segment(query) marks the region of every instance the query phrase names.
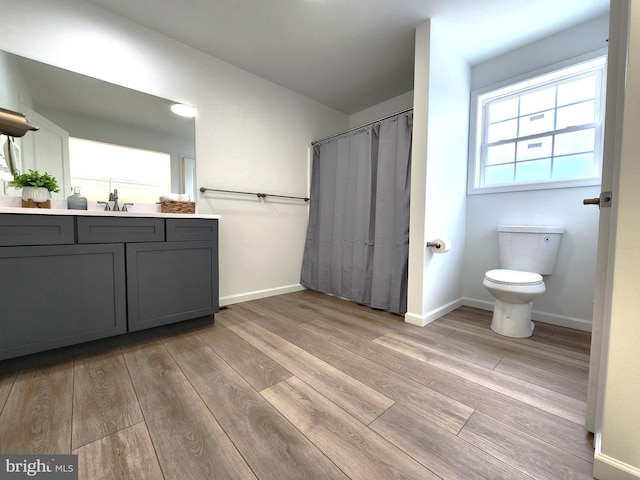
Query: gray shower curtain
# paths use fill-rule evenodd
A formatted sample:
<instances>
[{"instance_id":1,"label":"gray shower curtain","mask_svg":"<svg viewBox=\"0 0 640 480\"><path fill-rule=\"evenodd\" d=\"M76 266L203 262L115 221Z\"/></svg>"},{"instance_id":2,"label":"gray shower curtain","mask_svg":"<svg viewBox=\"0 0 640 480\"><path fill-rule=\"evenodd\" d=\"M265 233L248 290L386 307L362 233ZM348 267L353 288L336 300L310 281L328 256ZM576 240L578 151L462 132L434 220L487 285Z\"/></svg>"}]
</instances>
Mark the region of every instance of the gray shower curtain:
<instances>
[{"instance_id":1,"label":"gray shower curtain","mask_svg":"<svg viewBox=\"0 0 640 480\"><path fill-rule=\"evenodd\" d=\"M314 145L310 200L310 215L300 283L310 289L331 294L379 309L402 315L406 313L408 262L411 136L413 113L393 117L354 133Z\"/></svg>"}]
</instances>

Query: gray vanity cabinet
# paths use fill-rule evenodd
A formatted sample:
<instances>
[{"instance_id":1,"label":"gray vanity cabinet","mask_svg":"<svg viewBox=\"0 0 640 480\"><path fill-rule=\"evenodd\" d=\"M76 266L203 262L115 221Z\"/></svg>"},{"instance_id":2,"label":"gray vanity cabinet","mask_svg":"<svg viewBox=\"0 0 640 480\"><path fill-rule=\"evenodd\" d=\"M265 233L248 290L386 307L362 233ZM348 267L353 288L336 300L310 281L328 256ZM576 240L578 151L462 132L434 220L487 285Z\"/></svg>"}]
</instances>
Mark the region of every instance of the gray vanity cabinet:
<instances>
[{"instance_id":1,"label":"gray vanity cabinet","mask_svg":"<svg viewBox=\"0 0 640 480\"><path fill-rule=\"evenodd\" d=\"M98 245L84 245L66 244L73 241L73 217L0 214L0 233L3 245L0 249L0 360L119 334L126 332L126 293L125 288L124 247L118 244ZM50 245L38 245L45 239ZM16 246L23 243L32 246Z\"/></svg>"},{"instance_id":2,"label":"gray vanity cabinet","mask_svg":"<svg viewBox=\"0 0 640 480\"><path fill-rule=\"evenodd\" d=\"M135 331L214 314L218 311L218 291L217 220L180 218L174 219L122 217L78 217L78 243L123 242L125 247L126 269L128 331Z\"/></svg>"},{"instance_id":3,"label":"gray vanity cabinet","mask_svg":"<svg viewBox=\"0 0 640 480\"><path fill-rule=\"evenodd\" d=\"M186 241L184 242L140 243L126 244L127 270L128 312L129 331L133 331L213 314L218 311L217 278L216 270L217 262L217 241Z\"/></svg>"},{"instance_id":4,"label":"gray vanity cabinet","mask_svg":"<svg viewBox=\"0 0 640 480\"><path fill-rule=\"evenodd\" d=\"M108 217L0 214L0 360L190 319L212 315L218 311L218 221L214 219Z\"/></svg>"}]
</instances>

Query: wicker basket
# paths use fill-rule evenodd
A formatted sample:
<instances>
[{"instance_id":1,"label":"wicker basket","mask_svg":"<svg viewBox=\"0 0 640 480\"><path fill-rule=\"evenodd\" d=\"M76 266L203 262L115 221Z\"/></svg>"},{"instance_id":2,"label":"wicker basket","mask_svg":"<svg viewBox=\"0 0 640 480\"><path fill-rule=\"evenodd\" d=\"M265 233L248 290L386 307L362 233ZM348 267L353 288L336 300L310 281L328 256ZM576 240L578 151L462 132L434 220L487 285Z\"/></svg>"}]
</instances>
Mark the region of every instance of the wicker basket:
<instances>
[{"instance_id":1,"label":"wicker basket","mask_svg":"<svg viewBox=\"0 0 640 480\"><path fill-rule=\"evenodd\" d=\"M21 200L22 204L22 208L39 208L50 209L51 207L51 200L48 200L44 202L36 202L31 199L27 199L29 200Z\"/></svg>"},{"instance_id":2,"label":"wicker basket","mask_svg":"<svg viewBox=\"0 0 640 480\"><path fill-rule=\"evenodd\" d=\"M164 213L195 214L195 202L179 201L168 200L164 200L160 202L161 206L161 212Z\"/></svg>"}]
</instances>

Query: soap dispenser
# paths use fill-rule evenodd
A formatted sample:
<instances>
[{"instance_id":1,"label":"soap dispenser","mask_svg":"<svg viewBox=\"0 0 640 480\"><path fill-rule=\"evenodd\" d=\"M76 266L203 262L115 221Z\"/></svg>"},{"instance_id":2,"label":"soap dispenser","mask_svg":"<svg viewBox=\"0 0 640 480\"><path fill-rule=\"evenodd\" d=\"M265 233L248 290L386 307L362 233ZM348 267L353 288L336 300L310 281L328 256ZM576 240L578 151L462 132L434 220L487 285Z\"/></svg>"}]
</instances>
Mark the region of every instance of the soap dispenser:
<instances>
[{"instance_id":1,"label":"soap dispenser","mask_svg":"<svg viewBox=\"0 0 640 480\"><path fill-rule=\"evenodd\" d=\"M67 203L68 209L73 210L87 210L87 198L80 194L80 187L73 187L73 194L67 198Z\"/></svg>"}]
</instances>

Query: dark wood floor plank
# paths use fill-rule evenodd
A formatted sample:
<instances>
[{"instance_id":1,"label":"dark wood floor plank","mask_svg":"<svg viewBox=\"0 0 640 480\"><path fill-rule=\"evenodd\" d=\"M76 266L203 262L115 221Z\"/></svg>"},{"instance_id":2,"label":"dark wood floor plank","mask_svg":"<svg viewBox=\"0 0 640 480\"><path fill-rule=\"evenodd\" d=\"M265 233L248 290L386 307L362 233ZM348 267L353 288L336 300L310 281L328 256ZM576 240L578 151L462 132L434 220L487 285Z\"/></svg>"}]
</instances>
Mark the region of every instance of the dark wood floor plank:
<instances>
[{"instance_id":1,"label":"dark wood floor plank","mask_svg":"<svg viewBox=\"0 0 640 480\"><path fill-rule=\"evenodd\" d=\"M122 350L143 412L152 441L158 456L165 480L201 479L206 480L213 478L250 479L255 477L236 449L162 344L158 341L129 346Z\"/></svg>"},{"instance_id":2,"label":"dark wood floor plank","mask_svg":"<svg viewBox=\"0 0 640 480\"><path fill-rule=\"evenodd\" d=\"M213 351L209 349L201 349L175 356L176 361L255 474L261 480L336 479L347 480L346 476L299 431L288 422L258 393Z\"/></svg>"},{"instance_id":3,"label":"dark wood floor plank","mask_svg":"<svg viewBox=\"0 0 640 480\"><path fill-rule=\"evenodd\" d=\"M370 340L389 332L391 330L382 328L371 322L352 322L344 315L339 315L332 311L325 313L322 308L315 305L310 305L302 307L298 305L293 306L274 308L264 301L259 304L252 302L236 307L241 309L249 315L260 315L268 319L275 313L289 319L292 325L303 323L312 319L322 317L323 315L335 323L336 328L347 330L363 338Z\"/></svg>"},{"instance_id":4,"label":"dark wood floor plank","mask_svg":"<svg viewBox=\"0 0 640 480\"><path fill-rule=\"evenodd\" d=\"M463 306L451 312L456 316L472 323L482 323L487 326L491 325L493 314L493 310L485 310L467 306Z\"/></svg>"},{"instance_id":5,"label":"dark wood floor plank","mask_svg":"<svg viewBox=\"0 0 640 480\"><path fill-rule=\"evenodd\" d=\"M316 319L331 320L336 323L336 327L340 328L355 334L359 333L358 329L364 329L376 337L387 333L411 331L419 335L423 328L405 323L403 317L357 304L347 300L312 291L297 292L299 306L314 313ZM445 336L453 332L449 327L438 325L431 329L429 336ZM286 313L288 309L281 309L281 313ZM307 316L307 320L313 320Z\"/></svg>"},{"instance_id":6,"label":"dark wood floor plank","mask_svg":"<svg viewBox=\"0 0 640 480\"><path fill-rule=\"evenodd\" d=\"M546 323L535 321L534 326L534 332L532 332L532 337L548 338L552 337L555 331L555 326Z\"/></svg>"},{"instance_id":7,"label":"dark wood floor plank","mask_svg":"<svg viewBox=\"0 0 640 480\"><path fill-rule=\"evenodd\" d=\"M584 354L588 354L591 340L591 336L590 332L585 332L549 324L534 320L535 328L532 336L527 339L523 339L522 342L531 344L537 342L542 344L546 347L556 345L567 351L572 350ZM437 323L446 323L447 318L452 318L463 321L469 326L477 327L481 325L484 331L490 330L489 329L492 318L492 312L464 306L438 320Z\"/></svg>"},{"instance_id":8,"label":"dark wood floor plank","mask_svg":"<svg viewBox=\"0 0 640 480\"><path fill-rule=\"evenodd\" d=\"M452 339L451 335L444 337L421 335L416 335L412 329L405 332L396 333L396 335L407 338L408 340L422 344L451 356L460 358L465 361L491 369L495 368L502 360L503 356L493 353L488 352L480 346L462 344Z\"/></svg>"},{"instance_id":9,"label":"dark wood floor plank","mask_svg":"<svg viewBox=\"0 0 640 480\"><path fill-rule=\"evenodd\" d=\"M376 418L394 402L392 400L328 364L253 322L246 322L230 324L229 319L219 320L238 335L298 377L326 396L348 412L366 424Z\"/></svg>"},{"instance_id":10,"label":"dark wood floor plank","mask_svg":"<svg viewBox=\"0 0 640 480\"><path fill-rule=\"evenodd\" d=\"M303 312L305 315L313 312L305 306L305 295L297 297L295 293L290 295L287 299L283 301L282 296L265 297L255 301L241 303L233 306L235 310L237 307L250 309L253 312L252 319L257 319L268 318L275 314L287 314L293 312ZM289 318L294 325L304 320L299 315L295 314Z\"/></svg>"},{"instance_id":11,"label":"dark wood floor plank","mask_svg":"<svg viewBox=\"0 0 640 480\"><path fill-rule=\"evenodd\" d=\"M534 335L528 339L529 341L534 344L544 345L545 347L554 346L559 347L564 350L588 356L590 352L590 344L575 340L566 336L556 335L554 330L554 334L550 336L540 336Z\"/></svg>"},{"instance_id":12,"label":"dark wood floor plank","mask_svg":"<svg viewBox=\"0 0 640 480\"><path fill-rule=\"evenodd\" d=\"M274 315L267 324L261 324L294 345L334 366L351 377L372 388L391 399L402 404L416 413L454 434L458 433L474 410L469 407L406 377L399 375L395 372L379 364L359 356L355 356L348 350L295 325L289 325L287 321Z\"/></svg>"},{"instance_id":13,"label":"dark wood floor plank","mask_svg":"<svg viewBox=\"0 0 640 480\"><path fill-rule=\"evenodd\" d=\"M69 454L71 450L71 434L73 387L73 361L66 362L20 372L17 376L0 417L0 451L4 454Z\"/></svg>"},{"instance_id":14,"label":"dark wood floor plank","mask_svg":"<svg viewBox=\"0 0 640 480\"><path fill-rule=\"evenodd\" d=\"M547 356L527 351L523 353L518 344L514 345L509 343L500 343L492 342L492 340L496 340L497 334L492 334L493 338L485 339L483 336L479 341L476 335L452 328L450 334L442 339L433 339L432 344L436 341L442 342L443 346L453 346L452 351L470 352L469 355L476 351L479 355L487 357L485 362L476 361L475 363L490 367L490 363L495 359L501 359L511 354L513 357L524 356L534 362L539 359L543 364L548 363L552 365L559 363L557 359L550 360ZM422 329L422 336L429 338L429 333L433 325L431 324ZM418 340L421 336L415 335L413 331L406 333L402 332L399 334ZM579 375L583 375L583 369L580 369ZM580 366L584 366L584 362L580 362ZM441 325L438 320L436 324ZM450 350L442 349L446 351Z\"/></svg>"},{"instance_id":15,"label":"dark wood floor plank","mask_svg":"<svg viewBox=\"0 0 640 480\"><path fill-rule=\"evenodd\" d=\"M360 355L425 385L460 402L540 439L547 439L551 443L581 458L589 460L593 460L593 448L590 436L577 424L524 404L512 398L455 375L369 341L363 340L351 334L334 329L329 322L314 321L300 326L352 351L356 355Z\"/></svg>"},{"instance_id":16,"label":"dark wood floor plank","mask_svg":"<svg viewBox=\"0 0 640 480\"><path fill-rule=\"evenodd\" d=\"M233 332L219 323L213 327L199 332L199 337L230 365L255 389L259 391L269 387L291 376L290 372ZM217 320L237 316L235 311L228 309L217 315Z\"/></svg>"},{"instance_id":17,"label":"dark wood floor plank","mask_svg":"<svg viewBox=\"0 0 640 480\"><path fill-rule=\"evenodd\" d=\"M409 341L404 337L394 334L389 334L375 340L374 342L446 371L495 391L511 397L519 401L573 422L579 425L584 425L586 414L586 400L579 400L502 373L447 356L429 347Z\"/></svg>"},{"instance_id":18,"label":"dark wood floor plank","mask_svg":"<svg viewBox=\"0 0 640 480\"><path fill-rule=\"evenodd\" d=\"M5 404L10 392L17 374L17 372L8 373L0 374L0 415L4 408Z\"/></svg>"},{"instance_id":19,"label":"dark wood floor plank","mask_svg":"<svg viewBox=\"0 0 640 480\"><path fill-rule=\"evenodd\" d=\"M501 343L516 346L521 349L540 353L559 360L572 359L582 363L588 362L589 355L589 351L574 351L563 345L547 344L531 338L515 339L498 335L481 323L474 321L472 314L469 314L468 307L463 307L440 318L434 323L443 324L451 328L472 333L477 336L491 339Z\"/></svg>"},{"instance_id":20,"label":"dark wood floor plank","mask_svg":"<svg viewBox=\"0 0 640 480\"><path fill-rule=\"evenodd\" d=\"M263 396L315 444L343 471L353 480L390 479L403 479L438 480L437 476L355 419L334 405L334 404L295 376L261 392Z\"/></svg>"},{"instance_id":21,"label":"dark wood floor plank","mask_svg":"<svg viewBox=\"0 0 640 480\"><path fill-rule=\"evenodd\" d=\"M560 346L562 350L573 350L582 354L589 353L589 346L591 342L591 333L554 325L534 320L535 328L532 337L521 340L525 343L533 343L537 342L551 346L555 345ZM435 323L446 325L448 319L452 318L465 323L469 326L480 327L485 331L490 330L490 326L492 319L492 311L483 310L471 307L464 306L440 318ZM450 327L455 328L452 323ZM456 326L460 327L460 323Z\"/></svg>"},{"instance_id":22,"label":"dark wood floor plank","mask_svg":"<svg viewBox=\"0 0 640 480\"><path fill-rule=\"evenodd\" d=\"M427 467L442 479L449 480L530 480L530 478L503 462L487 455L485 451L470 444L459 437L443 430L417 417L410 411L400 405L394 405L370 425L372 429Z\"/></svg>"},{"instance_id":23,"label":"dark wood floor plank","mask_svg":"<svg viewBox=\"0 0 640 480\"><path fill-rule=\"evenodd\" d=\"M115 349L101 354L81 357L76 359L74 365L74 387L72 441L72 450L97 440L142 421L142 414L120 349Z\"/></svg>"},{"instance_id":24,"label":"dark wood floor plank","mask_svg":"<svg viewBox=\"0 0 640 480\"><path fill-rule=\"evenodd\" d=\"M564 376L555 374L514 360L510 358L503 358L501 362L496 366L495 370L521 379L522 380L529 382L582 401L586 401L588 384L589 383Z\"/></svg>"},{"instance_id":25,"label":"dark wood floor plank","mask_svg":"<svg viewBox=\"0 0 640 480\"><path fill-rule=\"evenodd\" d=\"M590 349L591 337L591 332L582 331L545 323L538 321L534 321L535 327L533 334L530 340L537 341L546 344L559 346L566 349L589 354Z\"/></svg>"},{"instance_id":26,"label":"dark wood floor plank","mask_svg":"<svg viewBox=\"0 0 640 480\"><path fill-rule=\"evenodd\" d=\"M141 422L102 438L92 443L83 446L73 451L78 457L79 478L89 480L119 480L124 479L147 480L159 480L164 478L150 438L144 422Z\"/></svg>"},{"instance_id":27,"label":"dark wood floor plank","mask_svg":"<svg viewBox=\"0 0 640 480\"><path fill-rule=\"evenodd\" d=\"M186 331L166 336L162 338L163 342L167 348L173 354L177 354L195 350L199 348L204 348L208 345L200 338L199 334L204 331L208 330L212 326L207 326L200 329ZM165 338L168 342L164 342Z\"/></svg>"},{"instance_id":28,"label":"dark wood floor plank","mask_svg":"<svg viewBox=\"0 0 640 480\"><path fill-rule=\"evenodd\" d=\"M496 458L509 463L531 477L540 480L581 480L592 479L593 466L590 462L580 459L546 443L527 436L481 413L475 413L460 434L460 437L475 445Z\"/></svg>"},{"instance_id":29,"label":"dark wood floor plank","mask_svg":"<svg viewBox=\"0 0 640 480\"><path fill-rule=\"evenodd\" d=\"M512 343L506 342L496 334L495 337L485 337L462 331L457 331L447 338L451 341L459 342L461 344L473 345L485 349L485 351L528 364L537 368L574 379L578 381L585 381L588 377L588 373L589 365L585 362L569 358L558 358L550 357L543 352L527 349L522 349L520 344L516 342Z\"/></svg>"},{"instance_id":30,"label":"dark wood floor plank","mask_svg":"<svg viewBox=\"0 0 640 480\"><path fill-rule=\"evenodd\" d=\"M555 332L554 330L553 336L559 338L565 338L577 343L581 343L590 346L592 337L591 332L581 331L573 329L562 327L555 327Z\"/></svg>"}]
</instances>

